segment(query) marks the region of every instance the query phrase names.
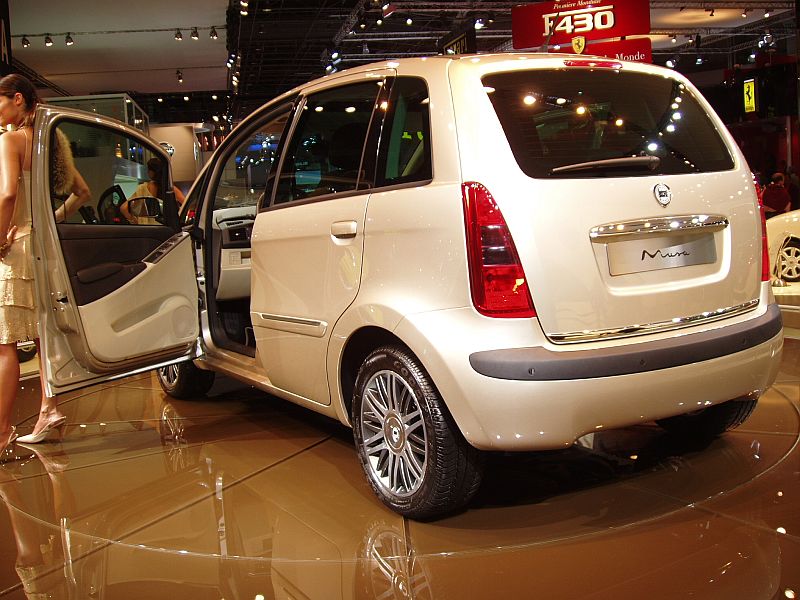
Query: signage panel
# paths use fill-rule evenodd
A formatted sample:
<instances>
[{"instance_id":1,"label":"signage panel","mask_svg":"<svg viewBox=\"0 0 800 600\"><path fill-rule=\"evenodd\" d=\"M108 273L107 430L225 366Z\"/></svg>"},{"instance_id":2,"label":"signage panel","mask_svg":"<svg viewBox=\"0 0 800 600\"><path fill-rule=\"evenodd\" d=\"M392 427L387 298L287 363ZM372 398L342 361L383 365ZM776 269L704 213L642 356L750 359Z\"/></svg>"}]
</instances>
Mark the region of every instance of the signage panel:
<instances>
[{"instance_id":1,"label":"signage panel","mask_svg":"<svg viewBox=\"0 0 800 600\"><path fill-rule=\"evenodd\" d=\"M652 63L652 46L650 38L637 38L608 42L593 43L585 47L584 54L601 56L611 58L618 60L624 60L647 63Z\"/></svg>"},{"instance_id":2,"label":"signage panel","mask_svg":"<svg viewBox=\"0 0 800 600\"><path fill-rule=\"evenodd\" d=\"M588 40L594 40L650 33L650 9L648 0L561 0L516 6L512 8L512 41L514 49L523 49L536 48L546 44L569 44L574 37L581 36Z\"/></svg>"},{"instance_id":3,"label":"signage panel","mask_svg":"<svg viewBox=\"0 0 800 600\"><path fill-rule=\"evenodd\" d=\"M756 112L757 108L756 103L756 91L755 78L744 80L743 87L743 97L745 113L749 113Z\"/></svg>"},{"instance_id":4,"label":"signage panel","mask_svg":"<svg viewBox=\"0 0 800 600\"><path fill-rule=\"evenodd\" d=\"M439 51L443 54L456 54L477 53L477 45L476 36L474 28L470 27L468 29L452 33L445 37L439 40Z\"/></svg>"},{"instance_id":5,"label":"signage panel","mask_svg":"<svg viewBox=\"0 0 800 600\"><path fill-rule=\"evenodd\" d=\"M11 34L9 14L9 4L8 0L0 0L0 77L12 72L12 57Z\"/></svg>"}]
</instances>

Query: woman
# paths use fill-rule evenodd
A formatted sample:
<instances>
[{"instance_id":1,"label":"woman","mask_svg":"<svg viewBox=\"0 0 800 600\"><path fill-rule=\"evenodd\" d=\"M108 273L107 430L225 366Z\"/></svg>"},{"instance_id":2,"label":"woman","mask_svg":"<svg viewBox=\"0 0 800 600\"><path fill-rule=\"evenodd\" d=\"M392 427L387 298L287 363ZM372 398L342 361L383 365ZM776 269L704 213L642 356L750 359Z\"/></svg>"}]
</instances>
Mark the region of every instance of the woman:
<instances>
[{"instance_id":1,"label":"woman","mask_svg":"<svg viewBox=\"0 0 800 600\"><path fill-rule=\"evenodd\" d=\"M32 158L32 125L38 97L34 86L23 76L12 74L0 79L0 127L14 126L14 130L0 135L0 249L0 451L4 450L15 438L14 428L11 423L11 415L19 384L20 369L16 349L17 341L38 340L38 331L33 274L31 241L30 174ZM58 411L55 398L47 398L42 384L41 410L33 432L17 440L32 443L41 442L52 431L61 431L66 422L66 417ZM73 190L87 186L72 166ZM45 376L40 352L40 379Z\"/></svg>"},{"instance_id":2,"label":"woman","mask_svg":"<svg viewBox=\"0 0 800 600\"><path fill-rule=\"evenodd\" d=\"M147 171L149 180L138 185L133 194L129 200L120 205L120 211L125 218L132 224L137 224L142 212L144 201L143 199L148 197L159 198L163 198L160 187L163 180L163 164L160 159L154 157L147 161ZM185 200L184 194L174 185L173 190L177 202L179 206L183 204Z\"/></svg>"}]
</instances>

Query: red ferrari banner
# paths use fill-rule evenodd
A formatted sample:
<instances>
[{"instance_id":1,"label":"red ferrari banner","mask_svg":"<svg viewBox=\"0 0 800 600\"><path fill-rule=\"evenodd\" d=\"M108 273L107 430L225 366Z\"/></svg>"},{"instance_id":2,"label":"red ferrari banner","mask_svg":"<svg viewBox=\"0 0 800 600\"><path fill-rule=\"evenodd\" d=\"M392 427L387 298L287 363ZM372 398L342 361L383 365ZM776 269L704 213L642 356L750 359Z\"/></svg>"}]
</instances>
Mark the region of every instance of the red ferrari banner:
<instances>
[{"instance_id":1,"label":"red ferrari banner","mask_svg":"<svg viewBox=\"0 0 800 600\"><path fill-rule=\"evenodd\" d=\"M631 39L608 42L594 43L587 45L583 53L589 55L594 55L606 57L614 59L648 63L652 63L652 46L650 38L637 38Z\"/></svg>"},{"instance_id":2,"label":"red ferrari banner","mask_svg":"<svg viewBox=\"0 0 800 600\"><path fill-rule=\"evenodd\" d=\"M512 40L514 49L525 49L534 48L544 45L569 44L573 38L581 36L587 40L603 39L650 33L650 9L648 0L562 0L558 1L516 6L512 8Z\"/></svg>"}]
</instances>

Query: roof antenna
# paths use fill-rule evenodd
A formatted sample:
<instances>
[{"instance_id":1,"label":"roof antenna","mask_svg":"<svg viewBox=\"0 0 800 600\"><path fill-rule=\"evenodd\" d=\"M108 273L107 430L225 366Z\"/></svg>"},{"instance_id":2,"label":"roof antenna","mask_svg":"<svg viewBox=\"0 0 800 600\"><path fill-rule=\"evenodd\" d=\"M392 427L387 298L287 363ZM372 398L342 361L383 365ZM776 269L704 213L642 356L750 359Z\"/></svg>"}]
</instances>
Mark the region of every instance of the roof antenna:
<instances>
[{"instance_id":1,"label":"roof antenna","mask_svg":"<svg viewBox=\"0 0 800 600\"><path fill-rule=\"evenodd\" d=\"M543 44L538 51L542 53L547 53L550 40L553 32L553 28L548 28L548 33L546 38ZM556 13L554 21L557 22L560 16L560 7Z\"/></svg>"}]
</instances>

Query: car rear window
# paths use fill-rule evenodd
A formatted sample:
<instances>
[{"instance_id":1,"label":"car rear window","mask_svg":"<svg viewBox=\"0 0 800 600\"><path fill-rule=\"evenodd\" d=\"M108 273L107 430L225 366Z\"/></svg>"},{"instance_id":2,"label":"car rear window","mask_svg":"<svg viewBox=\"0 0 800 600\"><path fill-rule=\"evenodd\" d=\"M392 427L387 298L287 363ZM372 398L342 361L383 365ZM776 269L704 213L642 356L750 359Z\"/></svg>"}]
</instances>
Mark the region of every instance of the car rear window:
<instances>
[{"instance_id":1,"label":"car rear window","mask_svg":"<svg viewBox=\"0 0 800 600\"><path fill-rule=\"evenodd\" d=\"M727 170L733 168L733 160L719 133L698 101L682 83L671 78L642 73L611 69L568 69L558 70L535 70L497 73L484 76L482 82L497 114L518 164L528 176L537 178L625 176L692 173ZM633 159L629 157L659 157Z\"/></svg>"}]
</instances>

